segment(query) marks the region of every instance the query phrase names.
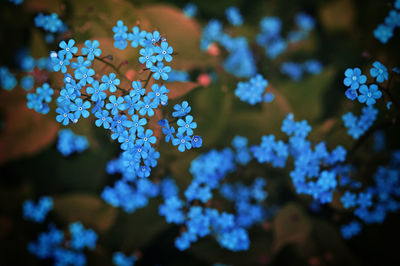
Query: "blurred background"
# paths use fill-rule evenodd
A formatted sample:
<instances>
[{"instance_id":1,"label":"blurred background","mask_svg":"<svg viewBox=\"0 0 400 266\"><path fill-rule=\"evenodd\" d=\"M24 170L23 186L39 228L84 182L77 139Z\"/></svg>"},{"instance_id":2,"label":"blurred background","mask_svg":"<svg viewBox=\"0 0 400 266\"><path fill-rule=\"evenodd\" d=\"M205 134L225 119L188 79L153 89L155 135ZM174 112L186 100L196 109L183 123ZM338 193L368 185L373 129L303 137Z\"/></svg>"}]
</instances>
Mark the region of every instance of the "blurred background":
<instances>
[{"instance_id":1,"label":"blurred background","mask_svg":"<svg viewBox=\"0 0 400 266\"><path fill-rule=\"evenodd\" d=\"M198 8L196 16L189 18L184 16L182 10L188 2L177 0L166 1L138 0L133 1L111 0L86 1L38 0L26 1L18 7L6 1L0 2L0 65L16 69L15 55L22 49L28 49L33 57L46 57L51 50L56 50L58 42L46 43L44 33L34 26L33 21L37 13L57 13L69 27L60 39L74 38L78 44L88 39L100 40L103 55L112 54L116 62L128 61L120 70L133 76L137 75L138 49L117 50L113 47L112 28L120 18L131 28L139 21L142 28L149 30L158 30L165 35L176 53L172 65L173 69L187 71L191 82L172 97L164 112L171 112L173 105L184 100L190 101L198 126L197 133L203 137L203 148L180 153L168 143L159 143L160 163L149 178L155 181L167 175L173 177L182 191L190 184L192 177L189 172L190 162L204 152L229 146L235 134L247 137L250 144L258 144L262 135L276 134L277 139L284 138L279 128L286 114L292 112L297 120L306 120L314 127L310 137L314 142L325 140L329 149L339 144L349 149L356 143L347 135L340 116L347 112L360 113L360 106L344 97L343 73L349 67L359 67L366 73L373 61L378 60L390 67L396 67L399 61L400 40L397 32L385 46L374 38L373 31L384 19L392 7L392 1L363 0L280 0L192 1ZM57 150L57 132L61 127L55 120L54 106L49 114L45 116L28 109L24 90L0 91L0 265L51 265L52 261L42 261L27 252L27 243L36 239L38 234L48 227L44 224L34 224L22 219L22 205L25 200L47 195L53 197L55 207L47 219L62 227L74 221L81 221L100 234L96 250L87 253L88 265L111 265L112 252L119 250L136 254L140 258L136 265L210 265L217 263L238 265L400 265L396 242L400 236L400 215L390 213L383 225L366 226L360 235L348 241L341 237L339 228L343 221L348 221L352 215L341 207L336 198L332 204L321 207L311 205L310 197L297 195L289 177L290 167L280 170L253 162L231 177L232 181L242 180L250 182L259 175L267 178L268 206L278 209L276 215L261 225L253 226L249 232L251 243L249 251L234 253L223 249L210 237L199 240L188 251L180 252L172 245L181 228L166 223L158 214L159 198L151 199L148 206L130 214L107 204L99 197L105 186L112 185L120 176L106 174L107 161L117 157L120 151L119 145L111 140L107 132L94 126L93 119L82 121L69 127L74 133L87 136L90 146L85 152L65 157ZM216 53L199 49L202 29L210 19L219 19L231 36L245 36L254 55L258 71L269 81L268 89L275 94L275 101L252 106L239 100L234 93L237 83L244 80L227 73L222 66L226 53L221 47ZM305 12L316 19L316 27L305 40L288 46L286 51L274 59L266 57L263 49L256 45L255 37L260 31L260 20L265 16L276 16L282 20L282 32L286 35L294 26L294 17L299 12ZM372 154L373 136L369 135L351 159L360 166L358 180L364 183L371 182L371 174L387 157L386 153ZM281 73L281 63L290 61L301 62L316 58L323 66L322 72L315 75L304 75L297 81ZM245 24L233 28L226 22L225 9L230 6L238 6ZM386 134L386 147L391 150L399 147L399 126L382 129ZM391 86L399 87L399 78ZM52 72L51 78L58 79Z\"/></svg>"}]
</instances>

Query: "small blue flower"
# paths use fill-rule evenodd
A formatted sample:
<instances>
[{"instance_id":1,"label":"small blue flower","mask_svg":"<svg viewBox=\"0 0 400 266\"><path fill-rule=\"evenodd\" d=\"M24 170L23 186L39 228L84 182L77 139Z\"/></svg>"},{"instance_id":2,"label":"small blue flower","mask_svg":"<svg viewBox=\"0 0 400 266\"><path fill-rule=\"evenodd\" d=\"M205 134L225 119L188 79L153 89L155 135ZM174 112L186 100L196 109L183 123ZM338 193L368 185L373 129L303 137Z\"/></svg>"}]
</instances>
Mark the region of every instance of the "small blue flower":
<instances>
[{"instance_id":1,"label":"small blue flower","mask_svg":"<svg viewBox=\"0 0 400 266\"><path fill-rule=\"evenodd\" d=\"M87 94L91 95L91 100L95 102L106 99L107 96L105 92L103 90L105 89L101 86L100 86L98 81L94 81L91 85L91 87L87 87L86 91L87 93Z\"/></svg>"},{"instance_id":2,"label":"small blue flower","mask_svg":"<svg viewBox=\"0 0 400 266\"><path fill-rule=\"evenodd\" d=\"M75 119L73 114L71 113L70 113L69 109L65 108L57 108L56 111L59 115L57 115L56 120L61 123L65 126L69 124L69 122L74 120Z\"/></svg>"},{"instance_id":3,"label":"small blue flower","mask_svg":"<svg viewBox=\"0 0 400 266\"><path fill-rule=\"evenodd\" d=\"M358 89L360 85L365 83L367 79L367 77L361 73L361 69L357 68L352 69L350 68L346 69L345 74L344 84L354 90Z\"/></svg>"},{"instance_id":4,"label":"small blue flower","mask_svg":"<svg viewBox=\"0 0 400 266\"><path fill-rule=\"evenodd\" d=\"M201 147L203 142L201 136L195 135L194 135L191 140L192 146L194 148L199 148Z\"/></svg>"},{"instance_id":5,"label":"small blue flower","mask_svg":"<svg viewBox=\"0 0 400 266\"><path fill-rule=\"evenodd\" d=\"M132 84L132 86L134 90L134 95L131 95L131 97L136 97L136 95L140 97L139 98L145 94L145 90L146 89L142 88L142 85L140 81L133 81Z\"/></svg>"},{"instance_id":6,"label":"small blue flower","mask_svg":"<svg viewBox=\"0 0 400 266\"><path fill-rule=\"evenodd\" d=\"M128 33L127 38L130 42L131 40L131 46L134 48L138 47L139 44L143 44L143 42L147 33L146 31L140 31L139 27L136 26L132 28L132 33Z\"/></svg>"},{"instance_id":7,"label":"small blue flower","mask_svg":"<svg viewBox=\"0 0 400 266\"><path fill-rule=\"evenodd\" d=\"M109 129L110 127L110 123L112 122L112 118L109 116L109 112L106 110L100 110L95 113L95 117L98 118L95 122L96 126L98 127L102 126L106 129Z\"/></svg>"},{"instance_id":8,"label":"small blue flower","mask_svg":"<svg viewBox=\"0 0 400 266\"><path fill-rule=\"evenodd\" d=\"M184 119L179 119L177 122L178 127L179 125L178 132L179 134L183 134L186 132L187 135L189 136L193 135L193 129L197 128L197 123L195 122L193 122L193 116L189 115L188 114L185 118L186 121L182 120Z\"/></svg>"},{"instance_id":9,"label":"small blue flower","mask_svg":"<svg viewBox=\"0 0 400 266\"><path fill-rule=\"evenodd\" d=\"M64 59L64 56L57 56L59 57L54 57L51 59L52 65L54 67L52 67L55 72L57 72L61 70L62 73L66 73L67 71L67 65L71 64L70 63L68 59Z\"/></svg>"},{"instance_id":10,"label":"small blue flower","mask_svg":"<svg viewBox=\"0 0 400 266\"><path fill-rule=\"evenodd\" d=\"M91 66L91 61L89 60L84 60L86 59L82 56L80 56L77 58L77 62L72 62L71 64L71 68L74 69L87 68Z\"/></svg>"},{"instance_id":11,"label":"small blue flower","mask_svg":"<svg viewBox=\"0 0 400 266\"><path fill-rule=\"evenodd\" d=\"M114 92L117 90L116 85L117 87L120 83L120 80L117 78L115 73L110 73L109 76L105 75L103 75L101 81L103 82L102 85L103 87L104 85L106 91L106 89L110 89L108 90L113 93Z\"/></svg>"},{"instance_id":12,"label":"small blue flower","mask_svg":"<svg viewBox=\"0 0 400 266\"><path fill-rule=\"evenodd\" d=\"M380 24L373 32L376 39L378 39L381 43L386 44L390 38L391 39L393 36L393 28L384 24Z\"/></svg>"},{"instance_id":13,"label":"small blue flower","mask_svg":"<svg viewBox=\"0 0 400 266\"><path fill-rule=\"evenodd\" d=\"M228 22L234 26L239 26L243 24L243 19L238 8L231 6L233 7L228 7L225 11L225 12Z\"/></svg>"},{"instance_id":14,"label":"small blue flower","mask_svg":"<svg viewBox=\"0 0 400 266\"><path fill-rule=\"evenodd\" d=\"M182 117L190 113L191 109L187 101L183 101L181 104L177 104L174 106L174 110L176 110L172 113L173 117Z\"/></svg>"},{"instance_id":15,"label":"small blue flower","mask_svg":"<svg viewBox=\"0 0 400 266\"><path fill-rule=\"evenodd\" d=\"M124 98L120 96L117 99L115 95L111 95L109 98L109 100L110 102L105 105L106 109L110 110L111 108L111 114L113 115L117 115L119 110L123 111L127 107L122 104L124 102Z\"/></svg>"},{"instance_id":16,"label":"small blue flower","mask_svg":"<svg viewBox=\"0 0 400 266\"><path fill-rule=\"evenodd\" d=\"M346 90L345 95L348 99L352 100L352 101L356 99L358 95L357 90L354 90L350 88Z\"/></svg>"},{"instance_id":17,"label":"small blue flower","mask_svg":"<svg viewBox=\"0 0 400 266\"><path fill-rule=\"evenodd\" d=\"M159 80L160 78L160 76L163 80L167 80L168 79L168 75L167 73L171 71L171 67L169 66L165 66L164 68L164 64L162 62L158 62L157 65L158 66L153 66L150 68L151 72L154 72L153 77L154 79Z\"/></svg>"},{"instance_id":18,"label":"small blue flower","mask_svg":"<svg viewBox=\"0 0 400 266\"><path fill-rule=\"evenodd\" d=\"M177 138L173 139L172 142L173 145L176 146L178 145L178 149L180 152L184 152L186 148L188 150L192 148L191 139L189 136L185 136L181 134L177 134Z\"/></svg>"},{"instance_id":19,"label":"small blue flower","mask_svg":"<svg viewBox=\"0 0 400 266\"><path fill-rule=\"evenodd\" d=\"M86 41L85 42L85 47L81 48L83 49L81 50L83 55L87 55L87 58L90 60L94 60L94 57L97 56L97 57L101 55L101 49L97 48L101 44L96 40L92 41L88 40Z\"/></svg>"},{"instance_id":20,"label":"small blue flower","mask_svg":"<svg viewBox=\"0 0 400 266\"><path fill-rule=\"evenodd\" d=\"M165 142L167 142L168 143L171 139L171 143L174 139L174 135L175 131L174 127L170 127L169 124L166 124L166 126L162 128L163 135L164 133L165 135Z\"/></svg>"},{"instance_id":21,"label":"small blue flower","mask_svg":"<svg viewBox=\"0 0 400 266\"><path fill-rule=\"evenodd\" d=\"M91 84L94 80L92 76L96 73L95 72L93 69L81 68L75 71L75 77L78 81L79 79L79 85L84 86L87 84L85 83Z\"/></svg>"},{"instance_id":22,"label":"small blue flower","mask_svg":"<svg viewBox=\"0 0 400 266\"><path fill-rule=\"evenodd\" d=\"M150 32L146 34L146 38L141 45L145 47L149 47L149 48L153 47L153 45L159 41L161 37L160 33L158 31L154 31L153 33Z\"/></svg>"},{"instance_id":23,"label":"small blue flower","mask_svg":"<svg viewBox=\"0 0 400 266\"><path fill-rule=\"evenodd\" d=\"M85 109L89 109L91 105L89 101L85 101L85 103L81 98L77 98L76 100L75 98L75 103L72 103L70 106L70 110L74 112L75 118L75 119L79 119L82 114L82 117L86 118L88 117L90 113Z\"/></svg>"},{"instance_id":24,"label":"small blue flower","mask_svg":"<svg viewBox=\"0 0 400 266\"><path fill-rule=\"evenodd\" d=\"M135 114L135 115L131 116L133 117L131 118L133 123L131 128L130 129L130 133L133 134L139 133L144 131L144 127L143 126L147 124L147 120L144 118L139 119L139 116Z\"/></svg>"},{"instance_id":25,"label":"small blue flower","mask_svg":"<svg viewBox=\"0 0 400 266\"><path fill-rule=\"evenodd\" d=\"M161 103L165 103L168 101L168 97L166 93L170 92L169 91L164 85L159 86L158 84L153 84L152 87L152 91L148 93L148 97L151 99L154 99L154 102L158 105L161 101Z\"/></svg>"},{"instance_id":26,"label":"small blue flower","mask_svg":"<svg viewBox=\"0 0 400 266\"><path fill-rule=\"evenodd\" d=\"M388 71L386 67L381 63L377 61L376 60L373 64L373 68L370 69L370 75L375 78L378 83L381 83L388 79Z\"/></svg>"},{"instance_id":27,"label":"small blue flower","mask_svg":"<svg viewBox=\"0 0 400 266\"><path fill-rule=\"evenodd\" d=\"M78 48L73 45L75 45L75 41L72 39L70 39L67 44L65 41L60 42L59 47L64 50L60 50L58 53L58 54L61 58L61 56L64 57L65 55L66 59L72 59L73 55L73 54L77 53L78 49Z\"/></svg>"},{"instance_id":28,"label":"small blue flower","mask_svg":"<svg viewBox=\"0 0 400 266\"><path fill-rule=\"evenodd\" d=\"M139 55L140 53L141 57L139 57L139 62L142 64L146 64L146 68L151 68L156 61L157 61L156 56L153 55L154 51L153 52L153 48L142 48L141 50L140 48Z\"/></svg>"},{"instance_id":29,"label":"small blue flower","mask_svg":"<svg viewBox=\"0 0 400 266\"><path fill-rule=\"evenodd\" d=\"M173 49L170 45L169 47L167 42L162 42L160 46L155 48L155 53L159 54L156 56L157 60L161 62L164 58L166 62L171 62L173 58L172 58L171 54L173 53Z\"/></svg>"},{"instance_id":30,"label":"small blue flower","mask_svg":"<svg viewBox=\"0 0 400 266\"><path fill-rule=\"evenodd\" d=\"M367 85L362 85L359 90L360 94L358 97L358 101L361 103L366 103L368 107L369 106L375 104L377 99L381 98L382 94L383 93L379 90L377 85L375 84L371 84L369 87L369 89Z\"/></svg>"},{"instance_id":31,"label":"small blue flower","mask_svg":"<svg viewBox=\"0 0 400 266\"><path fill-rule=\"evenodd\" d=\"M156 140L156 138L157 137L153 136L153 132L151 129L147 129L145 133L144 131L138 132L138 139L136 140L136 144L139 145L140 145L148 149L152 148L151 147L151 144L155 144Z\"/></svg>"},{"instance_id":32,"label":"small blue flower","mask_svg":"<svg viewBox=\"0 0 400 266\"><path fill-rule=\"evenodd\" d=\"M157 104L153 101L147 96L146 95L143 99L143 101L139 101L136 106L136 110L138 110L140 115L144 116L145 115L152 116L154 115L154 111L153 109L157 108Z\"/></svg>"}]
</instances>

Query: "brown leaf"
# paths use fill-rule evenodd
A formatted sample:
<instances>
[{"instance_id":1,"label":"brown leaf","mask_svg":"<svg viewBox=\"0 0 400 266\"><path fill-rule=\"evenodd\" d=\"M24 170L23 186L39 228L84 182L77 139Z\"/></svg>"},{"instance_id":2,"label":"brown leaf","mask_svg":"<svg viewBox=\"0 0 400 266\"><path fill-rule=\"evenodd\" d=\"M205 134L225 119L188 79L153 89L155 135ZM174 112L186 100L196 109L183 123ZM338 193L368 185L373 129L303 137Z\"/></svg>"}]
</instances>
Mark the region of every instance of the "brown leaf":
<instances>
[{"instance_id":1,"label":"brown leaf","mask_svg":"<svg viewBox=\"0 0 400 266\"><path fill-rule=\"evenodd\" d=\"M199 86L199 84L195 82L173 82L166 84L166 86L170 91L168 94L168 99L170 99L170 100L178 98L186 94L195 88Z\"/></svg>"},{"instance_id":2,"label":"brown leaf","mask_svg":"<svg viewBox=\"0 0 400 266\"><path fill-rule=\"evenodd\" d=\"M57 123L50 118L27 108L25 94L16 90L9 92L4 91L0 93L0 109L4 116L4 123L3 128L0 133L0 164L10 160L18 158L22 156L32 155L36 153L50 145L57 135L58 129Z\"/></svg>"}]
</instances>

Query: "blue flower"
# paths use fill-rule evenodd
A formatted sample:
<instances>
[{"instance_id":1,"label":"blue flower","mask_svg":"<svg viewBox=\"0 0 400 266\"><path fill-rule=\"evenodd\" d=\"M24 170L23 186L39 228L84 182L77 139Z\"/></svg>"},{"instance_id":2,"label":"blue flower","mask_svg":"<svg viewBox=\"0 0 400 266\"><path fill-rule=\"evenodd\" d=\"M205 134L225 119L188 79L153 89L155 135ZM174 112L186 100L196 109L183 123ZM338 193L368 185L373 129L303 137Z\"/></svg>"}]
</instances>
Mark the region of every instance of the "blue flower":
<instances>
[{"instance_id":1,"label":"blue flower","mask_svg":"<svg viewBox=\"0 0 400 266\"><path fill-rule=\"evenodd\" d=\"M354 90L350 88L348 88L345 93L345 95L348 99L352 100L352 101L356 99L358 95L357 90Z\"/></svg>"},{"instance_id":2,"label":"blue flower","mask_svg":"<svg viewBox=\"0 0 400 266\"><path fill-rule=\"evenodd\" d=\"M191 112L191 107L189 105L187 101L183 101L181 104L177 104L174 106L174 110L176 110L172 113L173 117L182 117L186 115Z\"/></svg>"},{"instance_id":3,"label":"blue flower","mask_svg":"<svg viewBox=\"0 0 400 266\"><path fill-rule=\"evenodd\" d=\"M74 93L74 89L72 88L65 88L60 91L60 95L57 99L57 102L60 104L65 105L69 105L71 100L74 100L76 98L76 94Z\"/></svg>"},{"instance_id":4,"label":"blue flower","mask_svg":"<svg viewBox=\"0 0 400 266\"><path fill-rule=\"evenodd\" d=\"M197 6L191 3L189 3L183 8L183 12L185 16L190 18L191 17L195 16L197 12Z\"/></svg>"},{"instance_id":5,"label":"blue flower","mask_svg":"<svg viewBox=\"0 0 400 266\"><path fill-rule=\"evenodd\" d=\"M354 90L358 89L360 85L365 83L367 79L367 77L366 76L361 74L361 70L357 67L353 69L350 68L346 69L345 74L344 84Z\"/></svg>"},{"instance_id":6,"label":"blue flower","mask_svg":"<svg viewBox=\"0 0 400 266\"><path fill-rule=\"evenodd\" d=\"M36 205L33 201L29 200L24 202L23 205L23 213L24 219L40 223L44 221L46 217L48 212L53 208L53 203L52 198L48 197L41 197Z\"/></svg>"},{"instance_id":7,"label":"blue flower","mask_svg":"<svg viewBox=\"0 0 400 266\"><path fill-rule=\"evenodd\" d=\"M136 144L139 145L140 145L148 149L152 148L151 147L151 144L155 144L156 140L156 138L155 136L151 136L153 135L153 131L151 129L147 129L146 132L142 131L138 133L138 139L136 140Z\"/></svg>"},{"instance_id":8,"label":"blue flower","mask_svg":"<svg viewBox=\"0 0 400 266\"><path fill-rule=\"evenodd\" d=\"M341 198L341 201L343 205L344 208L347 209L355 206L356 204L356 195L348 191L347 190Z\"/></svg>"},{"instance_id":9,"label":"blue flower","mask_svg":"<svg viewBox=\"0 0 400 266\"><path fill-rule=\"evenodd\" d=\"M159 80L160 78L160 76L163 80L167 80L168 79L168 75L167 73L171 71L171 67L169 66L165 66L164 68L164 64L162 62L158 62L157 65L158 66L151 66L151 69L150 67L151 72L154 72L153 77L154 79Z\"/></svg>"},{"instance_id":10,"label":"blue flower","mask_svg":"<svg viewBox=\"0 0 400 266\"><path fill-rule=\"evenodd\" d=\"M393 37L393 28L384 24L380 24L373 32L376 39L377 39L382 43L386 44L387 43L389 39Z\"/></svg>"},{"instance_id":11,"label":"blue flower","mask_svg":"<svg viewBox=\"0 0 400 266\"><path fill-rule=\"evenodd\" d=\"M118 20L117 23L117 25L112 28L113 31L115 35L121 36L125 33L126 33L128 29L126 25L123 24L125 23L121 20Z\"/></svg>"},{"instance_id":12,"label":"blue flower","mask_svg":"<svg viewBox=\"0 0 400 266\"><path fill-rule=\"evenodd\" d=\"M35 82L33 77L29 75L27 76L26 76L22 78L20 84L21 82L21 86L23 89L28 91L31 90L34 85Z\"/></svg>"},{"instance_id":13,"label":"blue flower","mask_svg":"<svg viewBox=\"0 0 400 266\"><path fill-rule=\"evenodd\" d=\"M71 63L71 67L72 69L89 68L87 67L91 66L91 61L89 60L84 60L86 59L82 56L80 56L77 58L77 62L73 62Z\"/></svg>"},{"instance_id":14,"label":"blue flower","mask_svg":"<svg viewBox=\"0 0 400 266\"><path fill-rule=\"evenodd\" d=\"M136 258L134 255L130 256L126 256L121 252L116 252L114 253L113 254L113 264L116 266L133 266L136 260Z\"/></svg>"},{"instance_id":15,"label":"blue flower","mask_svg":"<svg viewBox=\"0 0 400 266\"><path fill-rule=\"evenodd\" d=\"M94 60L94 57L97 56L97 57L101 55L101 49L97 48L101 44L96 40L93 41L93 42L89 40L86 41L85 42L85 47L83 47L81 51L83 55L87 55L87 58L90 60Z\"/></svg>"},{"instance_id":16,"label":"blue flower","mask_svg":"<svg viewBox=\"0 0 400 266\"><path fill-rule=\"evenodd\" d=\"M375 78L378 83L381 83L388 79L388 72L386 66L385 66L381 63L377 61L376 60L373 64L374 67L370 69L370 75Z\"/></svg>"},{"instance_id":17,"label":"blue flower","mask_svg":"<svg viewBox=\"0 0 400 266\"><path fill-rule=\"evenodd\" d=\"M81 68L75 71L75 77L78 81L79 79L79 85L84 86L87 84L85 83L91 84L93 81L94 80L92 76L96 73L95 72L93 69Z\"/></svg>"},{"instance_id":18,"label":"blue flower","mask_svg":"<svg viewBox=\"0 0 400 266\"><path fill-rule=\"evenodd\" d=\"M161 62L164 58L166 62L171 62L173 58L172 58L171 54L173 53L173 49L170 45L169 47L168 44L166 41L161 43L160 47L156 47L155 49L155 53L157 53L156 59Z\"/></svg>"},{"instance_id":19,"label":"blue flower","mask_svg":"<svg viewBox=\"0 0 400 266\"><path fill-rule=\"evenodd\" d=\"M146 31L140 31L139 27L136 26L132 28L132 33L128 33L127 38L130 42L131 40L131 46L134 48L138 47L138 45L143 43L144 40L146 35Z\"/></svg>"},{"instance_id":20,"label":"blue flower","mask_svg":"<svg viewBox=\"0 0 400 266\"><path fill-rule=\"evenodd\" d=\"M105 75L103 75L101 81L103 82L102 85L103 87L104 85L105 89L109 89L110 92L115 92L117 89L116 85L117 87L120 83L120 80L117 78L115 73L110 73L109 76Z\"/></svg>"},{"instance_id":21,"label":"blue flower","mask_svg":"<svg viewBox=\"0 0 400 266\"><path fill-rule=\"evenodd\" d=\"M163 85L159 86L158 84L153 84L152 87L152 91L147 94L149 95L147 95L150 99L154 99L154 101L157 105L161 102L162 103L166 103L168 100L168 96L165 94L169 92L169 90Z\"/></svg>"},{"instance_id":22,"label":"blue flower","mask_svg":"<svg viewBox=\"0 0 400 266\"><path fill-rule=\"evenodd\" d=\"M71 64L70 63L68 59L64 59L64 56L59 56L57 57L53 57L51 60L53 68L54 71L57 72L61 70L62 73L66 73L67 71L67 65Z\"/></svg>"},{"instance_id":23,"label":"blue flower","mask_svg":"<svg viewBox=\"0 0 400 266\"><path fill-rule=\"evenodd\" d=\"M153 45L159 41L161 37L160 33L158 31L154 31L153 33L150 32L146 34L146 38L141 45L145 47L149 47L149 48L153 47Z\"/></svg>"},{"instance_id":24,"label":"blue flower","mask_svg":"<svg viewBox=\"0 0 400 266\"><path fill-rule=\"evenodd\" d=\"M165 141L168 143L171 139L171 143L174 139L174 136L175 130L173 126L170 127L169 124L166 124L166 126L162 128L162 130L163 134L167 135L165 137Z\"/></svg>"},{"instance_id":25,"label":"blue flower","mask_svg":"<svg viewBox=\"0 0 400 266\"><path fill-rule=\"evenodd\" d=\"M136 106L136 110L138 110L140 115L144 116L145 115L152 116L154 115L154 111L153 109L157 108L157 106L156 102L152 101L151 100L148 96L143 97L143 101L139 101Z\"/></svg>"},{"instance_id":26,"label":"blue flower","mask_svg":"<svg viewBox=\"0 0 400 266\"><path fill-rule=\"evenodd\" d=\"M130 94L125 96L124 99L125 103L122 105L124 105L124 109L128 109L128 113L129 115L133 115L135 110L136 104L140 98L139 96L137 97L135 97L135 92L133 91L131 91Z\"/></svg>"},{"instance_id":27,"label":"blue flower","mask_svg":"<svg viewBox=\"0 0 400 266\"><path fill-rule=\"evenodd\" d=\"M72 39L70 39L67 44L65 41L60 42L59 47L63 49L58 52L58 55L61 57L66 57L66 59L72 59L73 55L73 54L77 53L78 49L78 48L73 45L75 45L75 41Z\"/></svg>"},{"instance_id":28,"label":"blue flower","mask_svg":"<svg viewBox=\"0 0 400 266\"><path fill-rule=\"evenodd\" d=\"M140 97L139 98L145 94L145 90L146 89L142 88L142 85L140 81L133 81L132 84L132 86L134 90L134 95L129 94L132 96L130 97L136 97L136 95Z\"/></svg>"},{"instance_id":29,"label":"blue flower","mask_svg":"<svg viewBox=\"0 0 400 266\"><path fill-rule=\"evenodd\" d=\"M233 7L228 7L225 11L225 12L228 22L235 26L239 26L243 24L243 20L239 10L237 7L235 7L231 6Z\"/></svg>"},{"instance_id":30,"label":"blue flower","mask_svg":"<svg viewBox=\"0 0 400 266\"><path fill-rule=\"evenodd\" d=\"M197 128L197 123L195 122L193 122L193 116L189 115L188 114L185 118L186 121L182 120L184 119L179 119L177 122L178 127L179 125L178 132L179 134L183 134L186 132L187 135L189 136L193 135L193 129Z\"/></svg>"},{"instance_id":31,"label":"blue flower","mask_svg":"<svg viewBox=\"0 0 400 266\"><path fill-rule=\"evenodd\" d=\"M59 115L56 116L56 120L61 123L65 126L69 124L69 122L74 120L75 119L73 114L71 113L70 113L69 109L65 108L57 108L56 111Z\"/></svg>"},{"instance_id":32,"label":"blue flower","mask_svg":"<svg viewBox=\"0 0 400 266\"><path fill-rule=\"evenodd\" d=\"M194 148L199 148L201 147L203 142L201 136L195 135L193 135L191 141L193 149Z\"/></svg>"},{"instance_id":33,"label":"blue flower","mask_svg":"<svg viewBox=\"0 0 400 266\"><path fill-rule=\"evenodd\" d=\"M131 134L135 134L137 132L139 133L144 131L144 130L143 126L147 124L147 120L144 118L139 119L139 116L135 114L135 115L132 116L132 120L133 124L131 128L130 127L130 132Z\"/></svg>"},{"instance_id":34,"label":"blue flower","mask_svg":"<svg viewBox=\"0 0 400 266\"><path fill-rule=\"evenodd\" d=\"M106 110L100 110L95 113L95 117L98 118L95 122L95 125L98 127L102 126L106 129L109 129L110 127L110 123L112 122L112 118L109 116L109 112Z\"/></svg>"},{"instance_id":35,"label":"blue flower","mask_svg":"<svg viewBox=\"0 0 400 266\"><path fill-rule=\"evenodd\" d=\"M109 100L110 102L105 105L106 109L110 110L111 108L111 114L113 115L117 115L119 110L123 111L127 107L122 104L124 102L124 98L120 96L117 99L115 95L111 95L109 98Z\"/></svg>"},{"instance_id":36,"label":"blue flower","mask_svg":"<svg viewBox=\"0 0 400 266\"><path fill-rule=\"evenodd\" d=\"M106 94L103 90L104 90L104 87L100 86L98 81L96 79L91 85L91 87L87 87L86 91L87 93L87 94L91 95L91 100L95 102L106 99L107 95Z\"/></svg>"},{"instance_id":37,"label":"blue flower","mask_svg":"<svg viewBox=\"0 0 400 266\"><path fill-rule=\"evenodd\" d=\"M382 94L383 93L379 90L377 85L375 84L371 84L369 87L369 89L367 85L363 85L359 88L360 94L358 97L358 101L361 103L366 103L368 107L369 106L375 104L377 99L381 98Z\"/></svg>"},{"instance_id":38,"label":"blue flower","mask_svg":"<svg viewBox=\"0 0 400 266\"><path fill-rule=\"evenodd\" d=\"M156 61L157 61L156 56L153 55L154 51L153 52L153 48L142 48L141 50L140 48L139 55L140 53L141 57L139 57L139 62L142 64L146 64L146 68L151 68Z\"/></svg>"},{"instance_id":39,"label":"blue flower","mask_svg":"<svg viewBox=\"0 0 400 266\"><path fill-rule=\"evenodd\" d=\"M184 152L186 148L187 150L191 149L192 145L191 143L191 139L189 136L185 136L181 134L177 134L177 138L173 139L172 142L173 145L176 146L178 145L178 149L180 152Z\"/></svg>"},{"instance_id":40,"label":"blue flower","mask_svg":"<svg viewBox=\"0 0 400 266\"><path fill-rule=\"evenodd\" d=\"M74 112L75 118L75 119L79 119L82 114L82 117L86 118L88 117L90 113L85 109L89 109L91 105L89 101L85 101L85 103L81 98L77 98L76 100L75 98L75 103L72 103L70 106L70 110Z\"/></svg>"}]
</instances>

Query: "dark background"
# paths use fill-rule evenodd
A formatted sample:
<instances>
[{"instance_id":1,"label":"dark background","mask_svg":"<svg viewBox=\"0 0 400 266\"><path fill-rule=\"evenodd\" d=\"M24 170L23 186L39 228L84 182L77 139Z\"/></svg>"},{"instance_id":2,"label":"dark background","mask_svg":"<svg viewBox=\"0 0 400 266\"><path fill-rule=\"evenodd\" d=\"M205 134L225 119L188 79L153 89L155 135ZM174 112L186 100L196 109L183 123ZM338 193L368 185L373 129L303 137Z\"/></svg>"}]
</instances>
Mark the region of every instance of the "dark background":
<instances>
[{"instance_id":1,"label":"dark background","mask_svg":"<svg viewBox=\"0 0 400 266\"><path fill-rule=\"evenodd\" d=\"M180 154L168 144L160 144L160 164L150 178L157 180L167 175L174 177L183 192L191 179L188 169L191 160L212 148L220 149L226 147L237 134L248 137L250 145L259 143L261 135L274 133L278 139L284 136L278 131L287 111L294 112L296 120L306 119L314 127L310 138L316 141L326 140L328 148L334 148L339 143L350 150L357 143L346 135L346 129L342 126L341 115L349 111L360 114L360 104L350 102L344 96L343 73L346 68L358 66L366 73L373 61L379 60L390 68L398 65L400 41L398 28L388 44L383 45L373 37L373 31L384 19L391 8L391 1L357 1L347 0L325 1L256 1L213 1L209 0L193 1L199 8L195 18L198 31L186 32L175 25L177 10L159 4L182 8L186 1L65 1L55 1L28 1L17 7L5 1L0 2L0 64L15 68L14 55L20 48L28 47L34 57L45 56L58 45L43 43L43 32L34 28L33 19L38 12L57 12L70 28L66 35L82 42L87 39L99 39L105 54L109 49L116 59L128 57L128 65L135 65L137 50L125 54L116 49L112 50L112 27L120 18L131 28L138 19L146 30L158 29L169 37L178 55L174 67L189 71L194 82L201 73L213 74L218 78L209 85L198 87L170 102L169 107L183 100L188 100L199 126L198 133L205 140L202 149ZM86 253L89 265L110 265L113 251L134 253L140 257L137 265L204 265L218 263L237 265L400 265L397 242L400 236L399 214L389 214L383 225L369 225L364 227L361 234L348 242L341 238L339 227L352 219L352 214L340 208L337 197L333 203L316 212L309 208L310 198L295 194L288 173L292 166L280 171L254 162L228 178L250 182L257 176L265 176L268 182L267 208L278 207L279 220L274 218L249 230L251 246L249 251L234 253L221 249L211 236L200 240L185 252L180 252L172 245L181 228L167 224L158 214L159 199L152 199L148 207L129 214L105 204L99 196L104 187L112 184L120 177L107 175L105 171L106 162L119 155L118 145L112 142L106 132L93 126L93 121L82 121L71 127L74 132L88 137L91 147L83 153L64 158L56 149L56 133L59 127L54 123L54 110L45 118L23 107L25 103L23 89L17 88L10 92L0 91L0 155L0 265L46 265L52 262L39 260L27 252L26 245L46 229L50 220L63 229L72 221L80 220L99 233L96 251ZM224 55L213 58L199 50L200 29L211 17L221 20L232 35L248 37L257 61L258 70L269 82L277 96L274 102L253 107L239 101L233 94L238 79L224 72L220 66ZM293 18L301 10L317 18L317 27L307 40L293 47L275 60L266 59L263 50L254 44L254 37L259 31L259 21L264 16L277 16L283 20L283 35L294 27ZM387 135L387 149L380 153L372 152L372 133L367 136L350 160L361 168L355 178L368 185L371 181L377 165L386 164L390 150L399 148L399 126L395 123L382 129ZM43 225L22 220L22 204L24 200L38 198L44 195L53 196L55 207ZM301 81L295 82L280 74L280 64L285 61L301 62L312 58L320 60L324 65L324 71L320 75L304 77ZM241 10L245 23L243 27L233 28L226 24L224 9L232 4ZM393 121L394 114L385 110L381 101L379 121ZM276 230L287 231L287 239L277 239ZM394 94L398 96L399 81L399 77L392 83ZM86 22L90 30L81 30ZM217 195L214 201L220 201Z\"/></svg>"}]
</instances>

